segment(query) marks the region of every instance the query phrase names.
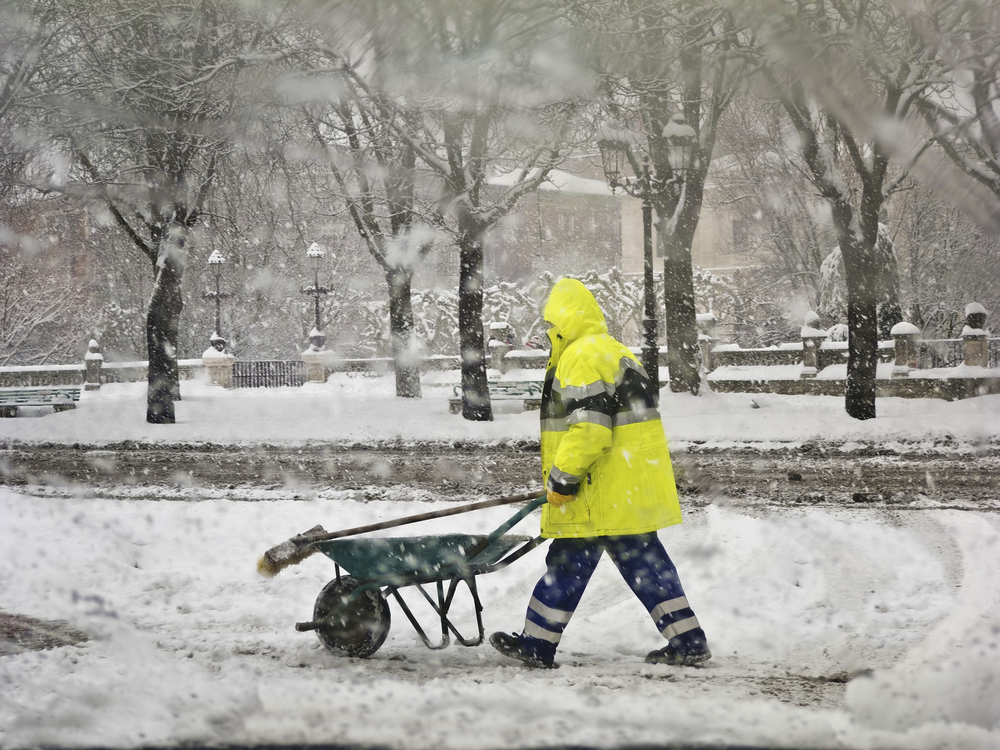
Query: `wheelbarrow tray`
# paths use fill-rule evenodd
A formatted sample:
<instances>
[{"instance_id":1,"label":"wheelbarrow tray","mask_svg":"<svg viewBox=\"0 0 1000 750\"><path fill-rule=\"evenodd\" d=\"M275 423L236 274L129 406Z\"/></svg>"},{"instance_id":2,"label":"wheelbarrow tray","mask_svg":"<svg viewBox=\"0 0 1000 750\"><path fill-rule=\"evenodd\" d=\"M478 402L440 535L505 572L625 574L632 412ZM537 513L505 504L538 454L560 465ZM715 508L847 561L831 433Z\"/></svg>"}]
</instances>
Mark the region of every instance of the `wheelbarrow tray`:
<instances>
[{"instance_id":1,"label":"wheelbarrow tray","mask_svg":"<svg viewBox=\"0 0 1000 750\"><path fill-rule=\"evenodd\" d=\"M457 576L463 578L485 572L515 548L532 541L532 537L517 535L505 535L495 539L471 559L467 557L487 540L487 535L452 534L385 538L339 539L315 543L316 548L357 579L364 581L377 581L382 585L403 585L417 581L430 581L451 579Z\"/></svg>"}]
</instances>

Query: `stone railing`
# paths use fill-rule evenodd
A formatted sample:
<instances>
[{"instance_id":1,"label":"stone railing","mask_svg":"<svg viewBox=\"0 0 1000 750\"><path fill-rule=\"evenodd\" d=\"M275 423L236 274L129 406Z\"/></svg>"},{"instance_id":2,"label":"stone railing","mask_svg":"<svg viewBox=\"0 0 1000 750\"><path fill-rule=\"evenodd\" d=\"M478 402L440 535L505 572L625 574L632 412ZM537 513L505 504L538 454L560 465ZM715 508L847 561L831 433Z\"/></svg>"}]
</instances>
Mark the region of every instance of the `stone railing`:
<instances>
[{"instance_id":1,"label":"stone railing","mask_svg":"<svg viewBox=\"0 0 1000 750\"><path fill-rule=\"evenodd\" d=\"M0 387L27 387L40 386L83 385L86 390L96 390L106 383L138 382L146 380L148 365L147 361L117 362L105 362L96 340L91 340L83 362L79 364L33 366L16 366L0 367ZM177 361L180 380L192 380L206 371L202 359L188 359Z\"/></svg>"},{"instance_id":2,"label":"stone railing","mask_svg":"<svg viewBox=\"0 0 1000 750\"><path fill-rule=\"evenodd\" d=\"M10 366L0 368L0 387L32 387L55 386L71 386L82 385L85 381L85 367L83 363L73 365L25 366Z\"/></svg>"},{"instance_id":3,"label":"stone railing","mask_svg":"<svg viewBox=\"0 0 1000 750\"><path fill-rule=\"evenodd\" d=\"M733 392L768 392L797 394L843 395L846 382L847 342L828 342L826 332L815 328L816 314L810 313L802 330L802 340L771 349L745 350L733 345L716 346L702 356L712 389ZM951 367L921 368L922 348L919 328L907 322L898 323L891 331L892 340L879 343L878 395L887 396L959 398L1000 392L1000 369L995 367L997 346L1000 339L990 337L986 327L986 311L981 305L973 303L966 307L966 324L961 339L954 341L961 347L962 362ZM936 346L950 342L935 341Z\"/></svg>"},{"instance_id":4,"label":"stone railing","mask_svg":"<svg viewBox=\"0 0 1000 750\"><path fill-rule=\"evenodd\" d=\"M837 342L827 341L825 331L822 338L805 338L801 341L781 344L775 347L748 349L744 349L735 344L714 345L709 351L705 369L709 371L726 366L759 366L794 365L802 363L808 358L812 361L811 367L818 371L832 365L847 363L848 347L847 342ZM893 341L879 342L878 354L880 362L892 362L894 357Z\"/></svg>"},{"instance_id":5,"label":"stone railing","mask_svg":"<svg viewBox=\"0 0 1000 750\"><path fill-rule=\"evenodd\" d=\"M829 341L828 332L814 327L818 320L814 313L807 316L800 340L769 348L743 349L735 345L716 345L713 337L714 315L698 315L701 365L713 390L825 394L843 393L848 351L846 341ZM967 318L962 338L953 342L962 348L962 363L956 367L921 368L927 343L939 347L950 342L921 342L919 329L908 323L900 323L892 329L893 340L879 343L879 379L893 382L889 390L900 395L958 397L985 392L1000 392L1000 368L996 367L1000 339L990 337L986 327L986 313L981 305L969 304L966 309ZM34 367L0 367L0 387L84 385L87 390L98 390L104 383L139 382L147 378L147 361L105 362L96 341L91 341L83 363ZM521 371L535 371L524 374L527 379L539 379L550 354L546 349L517 349L509 342L512 338L496 324L490 324L492 337L488 344L489 368L511 378ZM324 381L334 372L390 373L395 367L392 358L339 358L330 350L310 347L301 357L306 364L306 381ZM179 373L182 380L204 377L218 386L233 387L233 364L236 358L224 351L211 346L200 359L179 360ZM460 360L458 356L430 356L421 361L421 372L458 371ZM660 367L667 365L665 346L659 349ZM880 393L886 391L885 383L880 383ZM639 356L639 346L632 349Z\"/></svg>"}]
</instances>

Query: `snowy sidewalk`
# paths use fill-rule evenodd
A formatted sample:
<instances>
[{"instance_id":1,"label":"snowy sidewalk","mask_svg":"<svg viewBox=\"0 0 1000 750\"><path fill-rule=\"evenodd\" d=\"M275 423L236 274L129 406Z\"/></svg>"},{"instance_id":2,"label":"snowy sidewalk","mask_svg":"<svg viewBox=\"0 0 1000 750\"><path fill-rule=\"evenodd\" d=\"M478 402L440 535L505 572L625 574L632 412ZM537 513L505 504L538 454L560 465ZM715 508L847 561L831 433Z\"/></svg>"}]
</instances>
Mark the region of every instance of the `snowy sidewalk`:
<instances>
[{"instance_id":1,"label":"snowy sidewalk","mask_svg":"<svg viewBox=\"0 0 1000 750\"><path fill-rule=\"evenodd\" d=\"M471 441L538 440L538 412L510 411L519 407L510 404L496 405L494 422L473 423L447 411L451 388L424 386L424 399L396 399L392 376L335 375L326 384L311 384L301 388L224 390L198 381L182 383L183 401L176 404L178 424L154 426L145 422L145 383L105 385L100 391L85 393L77 410L35 418L0 419L0 441L97 445L132 441L145 442L298 445L335 442L358 443L394 441ZM953 402L931 399L878 399L878 419L860 422L845 414L842 398L827 397L705 393L695 397L661 391L661 413L671 443L725 447L748 442L764 447L770 443L849 442L927 446L954 444L975 446L1000 441L1000 395Z\"/></svg>"},{"instance_id":2,"label":"snowy sidewalk","mask_svg":"<svg viewBox=\"0 0 1000 750\"><path fill-rule=\"evenodd\" d=\"M1000 544L1000 516L947 510L896 513L862 508L757 510L712 506L687 513L686 524L660 532L710 639L715 658L703 669L644 665L643 655L663 642L609 561L602 562L561 644L558 671L531 671L503 658L488 646L428 651L392 603L393 624L386 644L368 661L335 657L321 648L314 634L294 632L294 623L309 618L316 595L335 571L330 561L317 555L269 580L256 576L256 555L291 534L320 522L340 529L399 516L398 504L340 499L246 503L212 500L194 503L31 498L0 487L0 606L10 611L66 621L92 638L78 646L0 657L0 747L9 748L93 746L131 747L197 743L358 743L410 750L538 747L554 744L600 747L694 743L803 748L996 748L1000 742L1000 657L994 618L1000 606L1000 579L993 572ZM544 568L541 548L508 568L479 578L486 630L519 630L532 586ZM418 533L486 530L508 515L503 508L431 523ZM475 627L461 590L456 608L460 630ZM433 633L434 614L417 606L417 614ZM444 507L434 503L414 503L413 512ZM529 534L538 522L530 516L522 525Z\"/></svg>"}]
</instances>

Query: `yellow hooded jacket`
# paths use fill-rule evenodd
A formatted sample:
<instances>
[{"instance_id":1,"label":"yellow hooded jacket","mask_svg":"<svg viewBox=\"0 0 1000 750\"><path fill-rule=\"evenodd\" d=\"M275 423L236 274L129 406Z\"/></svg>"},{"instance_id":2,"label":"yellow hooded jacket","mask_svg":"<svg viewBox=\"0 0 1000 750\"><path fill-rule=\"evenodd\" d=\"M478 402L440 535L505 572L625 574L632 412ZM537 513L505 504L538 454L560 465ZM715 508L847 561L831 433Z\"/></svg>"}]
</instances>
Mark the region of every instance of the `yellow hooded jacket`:
<instances>
[{"instance_id":1,"label":"yellow hooded jacket","mask_svg":"<svg viewBox=\"0 0 1000 750\"><path fill-rule=\"evenodd\" d=\"M560 279L554 286L544 309L544 318L551 326L552 352L547 367L541 410L541 453L545 486L562 494L576 494L576 500L559 507L543 505L541 532L545 538L607 536L646 533L681 522L681 513L667 443L657 407L658 392L630 350L608 334L603 313L590 291L578 280Z\"/></svg>"}]
</instances>

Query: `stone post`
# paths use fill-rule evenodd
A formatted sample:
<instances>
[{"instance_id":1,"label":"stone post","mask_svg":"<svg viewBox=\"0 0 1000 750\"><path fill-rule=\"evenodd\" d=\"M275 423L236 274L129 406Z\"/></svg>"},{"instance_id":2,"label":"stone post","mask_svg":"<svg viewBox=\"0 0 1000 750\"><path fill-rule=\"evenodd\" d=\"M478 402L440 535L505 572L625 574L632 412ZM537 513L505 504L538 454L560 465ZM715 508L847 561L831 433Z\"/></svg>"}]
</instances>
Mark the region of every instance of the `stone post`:
<instances>
[{"instance_id":1,"label":"stone post","mask_svg":"<svg viewBox=\"0 0 1000 750\"><path fill-rule=\"evenodd\" d=\"M314 350L311 348L302 353L301 358L305 365L305 381L310 382L325 383L328 376L328 370L329 352L326 350Z\"/></svg>"},{"instance_id":2,"label":"stone post","mask_svg":"<svg viewBox=\"0 0 1000 750\"><path fill-rule=\"evenodd\" d=\"M489 327L489 339L487 344L490 356L490 368L503 373L509 369L505 358L508 353L514 349L514 337L513 330L509 322L503 321L501 322L490 322Z\"/></svg>"},{"instance_id":3,"label":"stone post","mask_svg":"<svg viewBox=\"0 0 1000 750\"><path fill-rule=\"evenodd\" d=\"M827 332L816 327L819 323L819 316L811 310L805 317L805 323L800 332L803 348L803 364L800 377L804 379L815 378L820 370L819 354L821 345L828 337Z\"/></svg>"},{"instance_id":4,"label":"stone post","mask_svg":"<svg viewBox=\"0 0 1000 750\"><path fill-rule=\"evenodd\" d=\"M696 320L698 331L698 340L701 357L701 367L705 373L711 372L713 368L712 363L712 350L715 344L714 329L717 320L713 313L696 314Z\"/></svg>"},{"instance_id":5,"label":"stone post","mask_svg":"<svg viewBox=\"0 0 1000 750\"><path fill-rule=\"evenodd\" d=\"M325 348L326 335L315 326L310 332L309 337L310 347L300 355L305 365L305 382L325 383L329 374L329 367L331 352Z\"/></svg>"},{"instance_id":6,"label":"stone post","mask_svg":"<svg viewBox=\"0 0 1000 750\"><path fill-rule=\"evenodd\" d=\"M103 356L100 352L98 343L95 339L91 339L88 346L88 350L84 357L85 371L84 391L100 390L101 385L101 371L103 364Z\"/></svg>"},{"instance_id":7,"label":"stone post","mask_svg":"<svg viewBox=\"0 0 1000 750\"><path fill-rule=\"evenodd\" d=\"M894 366L891 373L892 378L908 377L910 371L919 367L919 349L917 343L921 330L911 323L903 321L893 326L890 332L894 342Z\"/></svg>"},{"instance_id":8,"label":"stone post","mask_svg":"<svg viewBox=\"0 0 1000 750\"><path fill-rule=\"evenodd\" d=\"M980 303L971 303L965 308L966 318L966 323L962 333L964 345L964 365L972 367L989 367L989 356L986 325L987 314L985 309Z\"/></svg>"},{"instance_id":9,"label":"stone post","mask_svg":"<svg viewBox=\"0 0 1000 750\"><path fill-rule=\"evenodd\" d=\"M221 337L217 340L222 342L222 349L216 346L216 339L212 341L213 345L204 351L202 355L202 361L208 374L210 383L227 388L233 388L233 364L235 360L234 356L224 351L225 341Z\"/></svg>"}]
</instances>

